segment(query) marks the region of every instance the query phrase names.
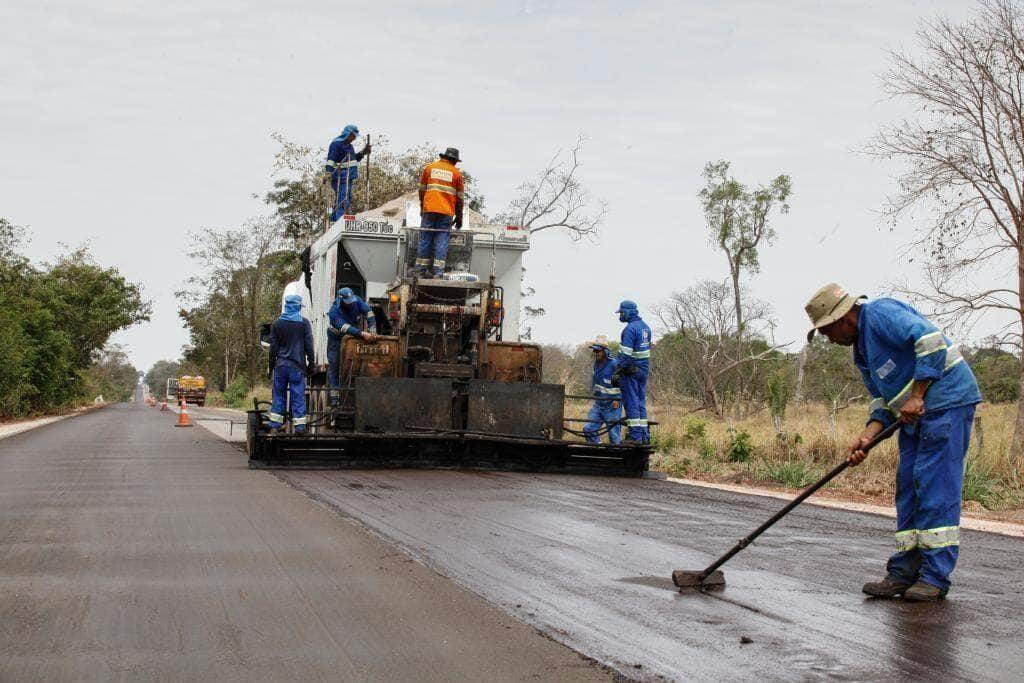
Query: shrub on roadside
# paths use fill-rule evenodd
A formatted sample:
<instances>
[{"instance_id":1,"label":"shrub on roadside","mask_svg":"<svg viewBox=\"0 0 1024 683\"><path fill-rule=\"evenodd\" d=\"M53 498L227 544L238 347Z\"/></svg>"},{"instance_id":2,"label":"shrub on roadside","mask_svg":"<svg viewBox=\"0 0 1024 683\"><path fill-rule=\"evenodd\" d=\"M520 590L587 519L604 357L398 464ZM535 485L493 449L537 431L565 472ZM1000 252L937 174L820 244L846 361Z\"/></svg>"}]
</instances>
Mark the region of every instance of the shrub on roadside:
<instances>
[{"instance_id":1,"label":"shrub on roadside","mask_svg":"<svg viewBox=\"0 0 1024 683\"><path fill-rule=\"evenodd\" d=\"M247 401L249 390L249 385L247 379L244 375L239 374L230 383L223 393L223 400L229 406L235 408L241 408Z\"/></svg>"},{"instance_id":2,"label":"shrub on roadside","mask_svg":"<svg viewBox=\"0 0 1024 683\"><path fill-rule=\"evenodd\" d=\"M731 434L730 443L728 451L728 459L733 462L749 462L753 457L755 450L750 433L744 430L731 430Z\"/></svg>"}]
</instances>

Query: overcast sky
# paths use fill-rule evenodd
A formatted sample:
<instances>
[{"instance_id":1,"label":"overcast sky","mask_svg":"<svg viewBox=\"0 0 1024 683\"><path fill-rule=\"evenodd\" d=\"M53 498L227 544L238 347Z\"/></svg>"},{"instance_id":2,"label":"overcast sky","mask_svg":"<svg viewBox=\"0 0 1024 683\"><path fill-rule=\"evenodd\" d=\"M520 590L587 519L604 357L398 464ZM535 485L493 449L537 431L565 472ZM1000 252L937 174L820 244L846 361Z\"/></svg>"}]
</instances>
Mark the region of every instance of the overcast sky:
<instances>
[{"instance_id":1,"label":"overcast sky","mask_svg":"<svg viewBox=\"0 0 1024 683\"><path fill-rule=\"evenodd\" d=\"M188 337L179 322L174 294L194 267L185 254L186 232L207 227L234 227L266 208L256 198L272 183L273 131L308 145L324 145L348 122L367 133L385 133L398 150L424 142L461 148L465 168L477 177L491 213L505 208L518 184L538 171L554 151L587 134L582 180L610 209L599 244L574 244L559 235L541 233L527 257L528 280L548 314L533 327L540 341L571 342L619 331L612 312L620 298L635 298L642 310L702 278L724 278L725 258L711 247L696 194L706 161L729 159L738 178L754 185L788 172L794 187L790 214L774 218L779 240L762 251L763 270L748 285L775 308L778 340L801 339L807 327L802 305L815 288L834 278L856 291L875 293L894 276L917 274L896 253L911 238L910 224L891 232L876 217L895 171L856 152L880 125L901 115L878 87L888 48L912 47L920 20L940 14L962 17L971 5L962 1L598 2L329 2L277 3L208 0L200 3L4 1L0 19L0 216L31 228L30 256L50 260L67 244L90 243L99 262L116 266L153 301L153 320L116 336L141 370L160 358L177 358Z\"/></svg>"}]
</instances>

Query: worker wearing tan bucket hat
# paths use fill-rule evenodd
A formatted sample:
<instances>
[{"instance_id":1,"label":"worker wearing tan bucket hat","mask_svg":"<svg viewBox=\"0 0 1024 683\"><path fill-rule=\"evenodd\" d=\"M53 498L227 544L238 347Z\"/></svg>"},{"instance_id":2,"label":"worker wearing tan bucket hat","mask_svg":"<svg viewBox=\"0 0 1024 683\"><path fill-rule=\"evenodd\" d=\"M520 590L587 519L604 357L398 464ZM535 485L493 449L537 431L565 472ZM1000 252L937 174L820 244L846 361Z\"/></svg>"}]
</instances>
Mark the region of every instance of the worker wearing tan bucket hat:
<instances>
[{"instance_id":1,"label":"worker wearing tan bucket hat","mask_svg":"<svg viewBox=\"0 0 1024 683\"><path fill-rule=\"evenodd\" d=\"M938 327L911 306L891 298L853 297L837 283L829 283L817 291L804 307L813 326L807 336L809 343L817 331L834 343L853 347L853 359L872 398L866 428L849 446L849 463L857 466L866 456L864 446L893 422L901 421L896 489L897 526L896 539L897 551L888 561L886 578L864 584L863 592L878 598L902 597L916 601L933 601L946 596L959 551L959 532L964 460L969 443L975 405L982 399L975 378L957 348Z\"/></svg>"},{"instance_id":2,"label":"worker wearing tan bucket hat","mask_svg":"<svg viewBox=\"0 0 1024 683\"><path fill-rule=\"evenodd\" d=\"M839 322L867 297L862 295L857 297L853 297L837 283L829 283L818 290L806 305L805 310L811 320L813 327L807 334L807 342L811 341L816 332L820 331L827 336L825 329ZM846 341L849 337L849 329L839 330L848 326L838 325L828 331L841 332L841 337L834 339L830 336L830 342L846 345L852 344L852 339ZM855 340L856 327L854 322L853 332Z\"/></svg>"}]
</instances>

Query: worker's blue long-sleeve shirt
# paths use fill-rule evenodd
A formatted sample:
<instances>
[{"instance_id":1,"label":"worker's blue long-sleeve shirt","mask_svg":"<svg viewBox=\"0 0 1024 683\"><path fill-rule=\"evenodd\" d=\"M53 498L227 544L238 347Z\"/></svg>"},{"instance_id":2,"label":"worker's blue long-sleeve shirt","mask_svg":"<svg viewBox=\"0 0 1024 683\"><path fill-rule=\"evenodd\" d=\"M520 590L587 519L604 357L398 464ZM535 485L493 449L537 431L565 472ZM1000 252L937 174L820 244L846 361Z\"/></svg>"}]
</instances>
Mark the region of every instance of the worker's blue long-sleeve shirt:
<instances>
[{"instance_id":1,"label":"worker's blue long-sleeve shirt","mask_svg":"<svg viewBox=\"0 0 1024 683\"><path fill-rule=\"evenodd\" d=\"M283 363L292 365L304 371L314 362L314 349L311 325L309 321L304 319L296 320L290 320L279 318L272 324L270 339L270 367L274 368Z\"/></svg>"},{"instance_id":2,"label":"worker's blue long-sleeve shirt","mask_svg":"<svg viewBox=\"0 0 1024 683\"><path fill-rule=\"evenodd\" d=\"M624 368L636 367L645 371L649 368L650 349L652 336L650 328L638 315L634 310L621 334L619 352L617 359L620 366Z\"/></svg>"},{"instance_id":3,"label":"worker's blue long-sleeve shirt","mask_svg":"<svg viewBox=\"0 0 1024 683\"><path fill-rule=\"evenodd\" d=\"M592 392L595 397L607 399L599 402L603 407L610 407L610 401L621 400L621 390L615 385L614 376L619 364L617 360L613 358L609 358L603 363L595 362L593 367L592 382Z\"/></svg>"},{"instance_id":4,"label":"worker's blue long-sleeve shirt","mask_svg":"<svg viewBox=\"0 0 1024 683\"><path fill-rule=\"evenodd\" d=\"M339 331L335 333L329 330L329 333L340 337L346 335L359 336L361 332L360 325L360 319L365 317L369 331L376 334L376 323L375 316L370 306L360 298L356 296L356 301L349 305L342 304L339 298L335 300L328 314L330 326Z\"/></svg>"},{"instance_id":5,"label":"worker's blue long-sleeve shirt","mask_svg":"<svg viewBox=\"0 0 1024 683\"><path fill-rule=\"evenodd\" d=\"M325 167L327 171L344 178L346 173L350 183L358 177L358 164L365 154L361 152L356 152L352 144L345 141L349 134L343 134L333 139L329 147Z\"/></svg>"},{"instance_id":6,"label":"worker's blue long-sleeve shirt","mask_svg":"<svg viewBox=\"0 0 1024 683\"><path fill-rule=\"evenodd\" d=\"M959 351L937 326L907 304L889 298L881 298L862 304L858 317L858 337L853 350L853 359L872 398L869 419L887 425L891 424L910 395L914 380L931 381L925 400L925 410L933 411L974 404L983 400L975 378Z\"/></svg>"}]
</instances>

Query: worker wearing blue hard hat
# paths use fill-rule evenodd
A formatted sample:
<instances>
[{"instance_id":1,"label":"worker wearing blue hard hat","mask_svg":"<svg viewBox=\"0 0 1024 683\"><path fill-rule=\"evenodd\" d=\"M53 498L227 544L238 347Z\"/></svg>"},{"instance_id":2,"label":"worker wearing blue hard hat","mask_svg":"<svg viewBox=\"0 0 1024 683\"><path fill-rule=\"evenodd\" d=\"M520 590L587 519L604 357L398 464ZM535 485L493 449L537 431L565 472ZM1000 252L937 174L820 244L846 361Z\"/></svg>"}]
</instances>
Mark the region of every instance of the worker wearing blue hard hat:
<instances>
[{"instance_id":1,"label":"worker wearing blue hard hat","mask_svg":"<svg viewBox=\"0 0 1024 683\"><path fill-rule=\"evenodd\" d=\"M368 341L375 341L377 331L375 315L371 307L349 287L342 287L337 291L337 295L328 313L328 385L330 389L330 405L337 405L338 399L336 390L340 388L340 378L341 348L343 339L346 335L358 337Z\"/></svg>"},{"instance_id":2,"label":"worker wearing blue hard hat","mask_svg":"<svg viewBox=\"0 0 1024 683\"><path fill-rule=\"evenodd\" d=\"M356 152L352 144L359 134L358 126L349 123L343 130L340 135L333 139L329 147L325 167L332 191L333 206L330 217L332 224L350 211L352 188L358 175L358 164L372 149L368 141L360 152Z\"/></svg>"},{"instance_id":3,"label":"worker wearing blue hard hat","mask_svg":"<svg viewBox=\"0 0 1024 683\"><path fill-rule=\"evenodd\" d=\"M646 406L646 390L649 371L651 341L652 337L651 328L641 319L636 302L623 300L616 311L620 321L627 324L621 334L621 341L617 359L623 405L626 413L626 423L629 441L648 445L650 439Z\"/></svg>"}]
</instances>

